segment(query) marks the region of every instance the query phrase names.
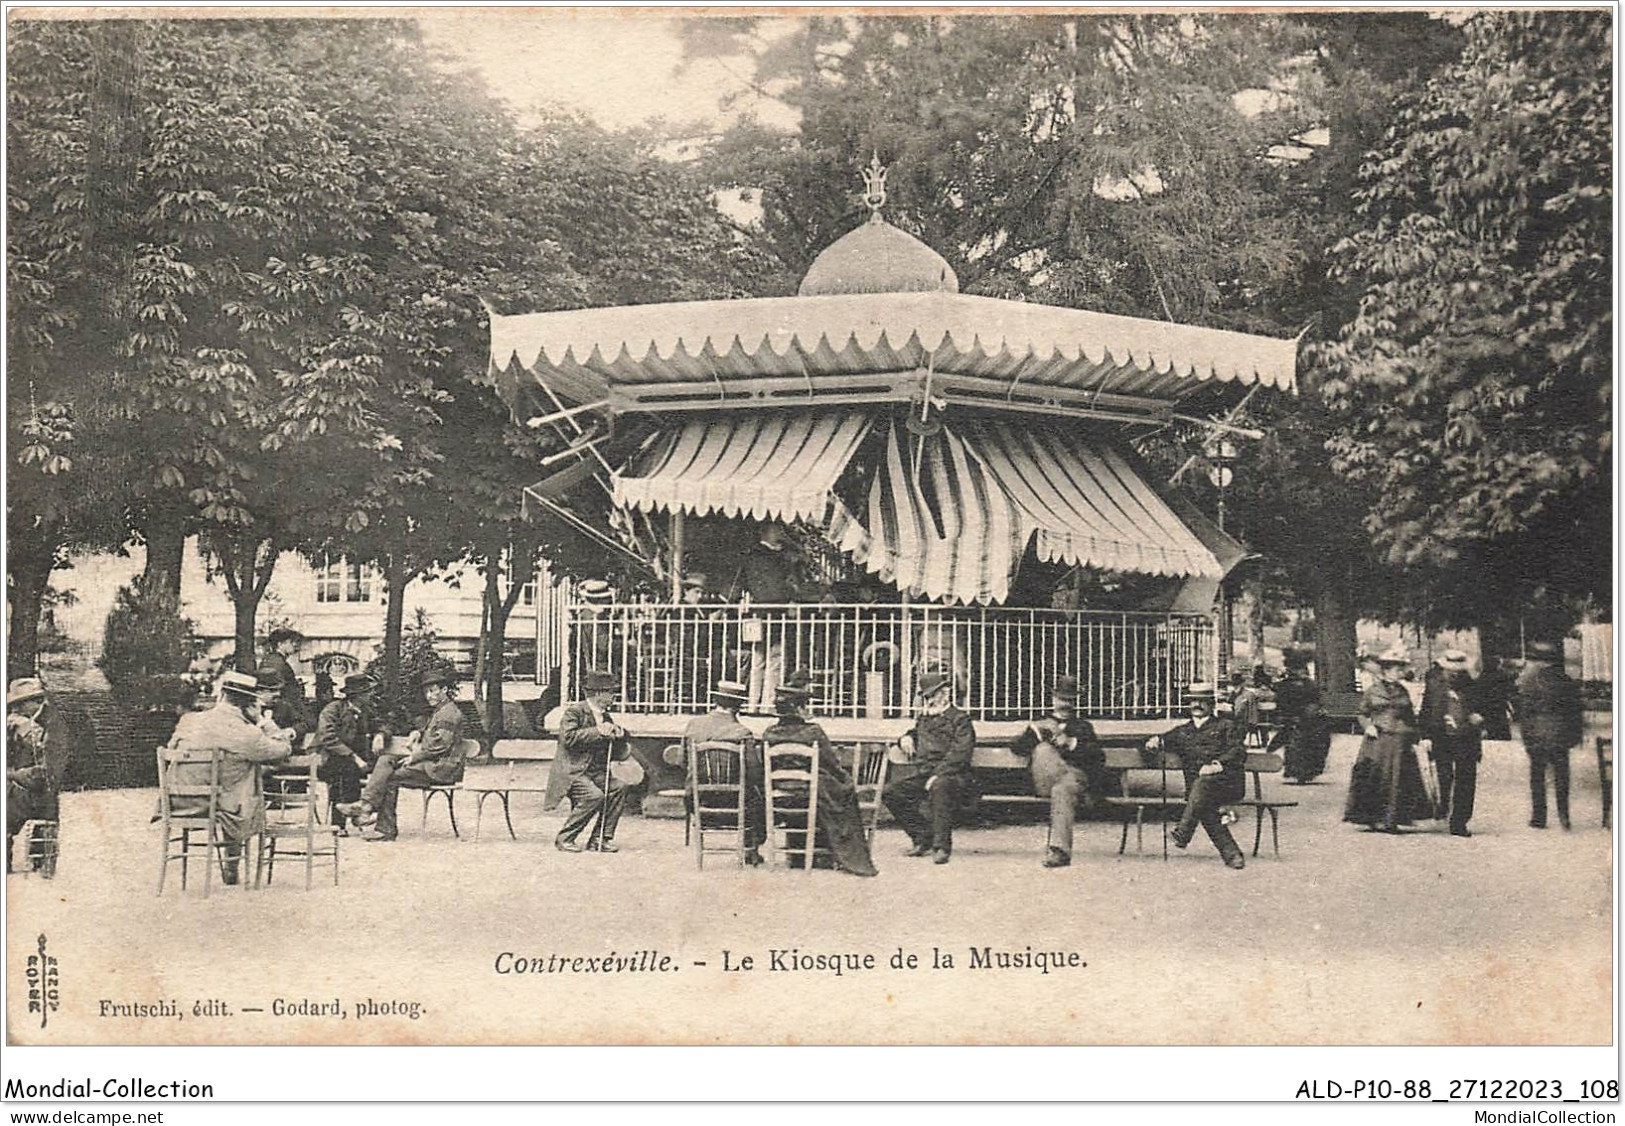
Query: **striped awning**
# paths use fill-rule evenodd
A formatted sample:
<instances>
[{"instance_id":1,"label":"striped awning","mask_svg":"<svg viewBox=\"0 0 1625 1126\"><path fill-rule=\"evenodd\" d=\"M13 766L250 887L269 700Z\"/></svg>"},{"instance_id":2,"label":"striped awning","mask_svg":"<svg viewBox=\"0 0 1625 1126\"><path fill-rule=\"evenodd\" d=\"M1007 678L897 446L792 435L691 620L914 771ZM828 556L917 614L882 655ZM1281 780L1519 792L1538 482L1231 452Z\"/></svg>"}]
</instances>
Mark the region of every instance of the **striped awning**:
<instances>
[{"instance_id":1,"label":"striped awning","mask_svg":"<svg viewBox=\"0 0 1625 1126\"><path fill-rule=\"evenodd\" d=\"M1036 554L1044 560L1099 569L1182 577L1222 577L1222 568L1212 552L1178 518L1166 502L1137 475L1122 453L1108 445L1065 440L1057 432L1036 428L1016 428L1001 420L979 427L972 445L986 471L1036 529Z\"/></svg>"},{"instance_id":2,"label":"striped awning","mask_svg":"<svg viewBox=\"0 0 1625 1126\"><path fill-rule=\"evenodd\" d=\"M847 410L754 412L694 419L671 432L631 473L613 476L613 499L618 506L645 511L662 510L700 515L714 512L731 517L747 516L760 520L824 520L834 485L870 427L872 417L866 412Z\"/></svg>"},{"instance_id":3,"label":"striped awning","mask_svg":"<svg viewBox=\"0 0 1625 1126\"><path fill-rule=\"evenodd\" d=\"M1097 568L1182 577L1221 578L1226 568L1133 468L1125 455L1102 441L1080 441L1058 431L985 422L923 439L891 427L885 463L870 487L865 521L837 504L825 528L830 540L870 571L916 595L965 603L1004 602L1029 541L1042 559Z\"/></svg>"},{"instance_id":4,"label":"striped awning","mask_svg":"<svg viewBox=\"0 0 1625 1126\"><path fill-rule=\"evenodd\" d=\"M826 531L829 539L872 573L910 593L965 603L1004 602L1033 526L958 435L947 430L922 445L917 469L912 448L916 438L901 437L895 423L888 437L886 460L869 487L866 528L838 506Z\"/></svg>"}]
</instances>

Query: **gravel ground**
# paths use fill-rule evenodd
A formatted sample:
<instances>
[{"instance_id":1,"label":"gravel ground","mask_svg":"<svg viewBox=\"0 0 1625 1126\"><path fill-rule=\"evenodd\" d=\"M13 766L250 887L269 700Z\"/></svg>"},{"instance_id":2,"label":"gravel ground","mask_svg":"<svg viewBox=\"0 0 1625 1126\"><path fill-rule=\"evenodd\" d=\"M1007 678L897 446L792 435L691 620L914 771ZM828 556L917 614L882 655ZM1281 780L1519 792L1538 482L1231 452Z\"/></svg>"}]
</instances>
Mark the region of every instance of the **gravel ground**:
<instances>
[{"instance_id":1,"label":"gravel ground","mask_svg":"<svg viewBox=\"0 0 1625 1126\"><path fill-rule=\"evenodd\" d=\"M1472 840L1451 838L1436 824L1397 837L1362 832L1339 821L1355 740L1339 738L1322 784L1279 789L1302 804L1282 814L1281 857L1264 852L1239 873L1225 869L1204 837L1163 862L1159 832L1148 831L1146 852L1118 857L1116 824L1082 823L1071 869L1041 870L1042 824L960 831L951 865L902 858L903 834L883 826L873 848L882 875L868 881L833 872L743 871L716 860L697 872L677 821L627 818L618 855L565 855L550 846L561 815L542 813L538 796L515 797L516 843L488 804L480 841L468 840L474 803L462 798L464 840L454 840L439 803L420 832L417 797L404 795L401 840L387 845L344 840L341 887L321 880L310 893L290 868L267 890L168 888L156 898L157 830L147 824L154 791L75 793L63 798L63 859L57 880L8 877L9 1038L20 1043L473 1043L1606 1044L1613 1010L1613 834L1602 831L1596 762L1589 750L1575 753L1574 831L1527 829L1526 761L1516 744L1491 744L1482 771ZM61 1005L43 1031L27 1010L22 967L43 934L61 972ZM605 971L580 960L614 954L644 966L668 956L675 969ZM564 962L564 972L501 973L505 955ZM181 1016L130 1017L117 1006L172 1001ZM343 1015L277 1012L300 1004L334 1004ZM983 951L1018 955L1009 966L978 966ZM1085 963L1040 969L1028 948L1053 960ZM933 950L954 960L932 969Z\"/></svg>"}]
</instances>

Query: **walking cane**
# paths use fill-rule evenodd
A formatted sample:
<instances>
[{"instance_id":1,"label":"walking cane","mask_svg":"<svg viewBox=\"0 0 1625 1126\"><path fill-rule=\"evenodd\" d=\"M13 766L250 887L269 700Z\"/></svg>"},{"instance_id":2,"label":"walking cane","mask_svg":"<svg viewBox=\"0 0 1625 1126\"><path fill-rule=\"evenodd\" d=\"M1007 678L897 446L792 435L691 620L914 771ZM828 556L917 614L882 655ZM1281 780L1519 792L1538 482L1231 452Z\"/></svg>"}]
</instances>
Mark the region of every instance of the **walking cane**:
<instances>
[{"instance_id":1,"label":"walking cane","mask_svg":"<svg viewBox=\"0 0 1625 1126\"><path fill-rule=\"evenodd\" d=\"M592 847L597 850L601 850L605 834L605 825L610 797L611 769L615 747L615 741L611 740L606 757L603 792L604 796L601 803L597 821L594 831L597 841Z\"/></svg>"}]
</instances>

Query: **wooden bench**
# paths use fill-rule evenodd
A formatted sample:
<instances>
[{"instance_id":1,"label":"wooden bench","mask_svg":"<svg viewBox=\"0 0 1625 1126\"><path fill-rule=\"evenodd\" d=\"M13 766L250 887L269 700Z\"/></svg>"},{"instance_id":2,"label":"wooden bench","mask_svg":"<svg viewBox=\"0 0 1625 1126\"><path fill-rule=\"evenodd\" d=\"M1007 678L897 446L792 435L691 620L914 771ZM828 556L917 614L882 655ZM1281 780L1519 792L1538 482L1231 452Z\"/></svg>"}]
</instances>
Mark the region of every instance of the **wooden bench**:
<instances>
[{"instance_id":1,"label":"wooden bench","mask_svg":"<svg viewBox=\"0 0 1625 1126\"><path fill-rule=\"evenodd\" d=\"M1122 827L1119 854L1125 852L1131 820L1136 830L1137 849L1143 852L1143 826L1148 812L1154 812L1165 822L1170 813L1183 810L1186 800L1185 780L1178 757L1164 751L1161 764L1155 753L1145 754L1125 747L1107 747L1106 762L1108 770L1120 772L1120 793L1106 797L1106 804L1121 811ZM1279 857L1279 811L1300 804L1296 801L1266 797L1262 780L1264 775L1281 775L1284 762L1279 754L1255 751L1247 754L1245 768L1250 780L1250 793L1245 797L1225 804L1232 809L1251 808L1255 813L1255 837L1252 854L1255 858L1260 852L1264 817L1269 814L1274 854Z\"/></svg>"},{"instance_id":2,"label":"wooden bench","mask_svg":"<svg viewBox=\"0 0 1625 1126\"><path fill-rule=\"evenodd\" d=\"M558 752L555 739L503 739L494 744L489 759L467 762L463 779L453 788L457 791L477 795L476 818L474 840L478 841L485 800L493 796L500 800L506 825L512 839L518 840L511 819L510 797L515 793L545 793L551 764Z\"/></svg>"}]
</instances>

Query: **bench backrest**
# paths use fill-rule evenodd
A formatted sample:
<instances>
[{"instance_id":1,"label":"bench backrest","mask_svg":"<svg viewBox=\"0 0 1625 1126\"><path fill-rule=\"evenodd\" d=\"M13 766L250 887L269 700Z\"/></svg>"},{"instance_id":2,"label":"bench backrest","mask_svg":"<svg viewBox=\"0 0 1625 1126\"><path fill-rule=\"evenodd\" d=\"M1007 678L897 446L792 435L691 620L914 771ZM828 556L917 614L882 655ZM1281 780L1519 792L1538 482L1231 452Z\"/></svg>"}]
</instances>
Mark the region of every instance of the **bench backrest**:
<instances>
[{"instance_id":1,"label":"bench backrest","mask_svg":"<svg viewBox=\"0 0 1625 1126\"><path fill-rule=\"evenodd\" d=\"M553 739L504 739L496 742L492 747L491 760L498 763L507 762L549 762L557 757L557 741Z\"/></svg>"}]
</instances>

